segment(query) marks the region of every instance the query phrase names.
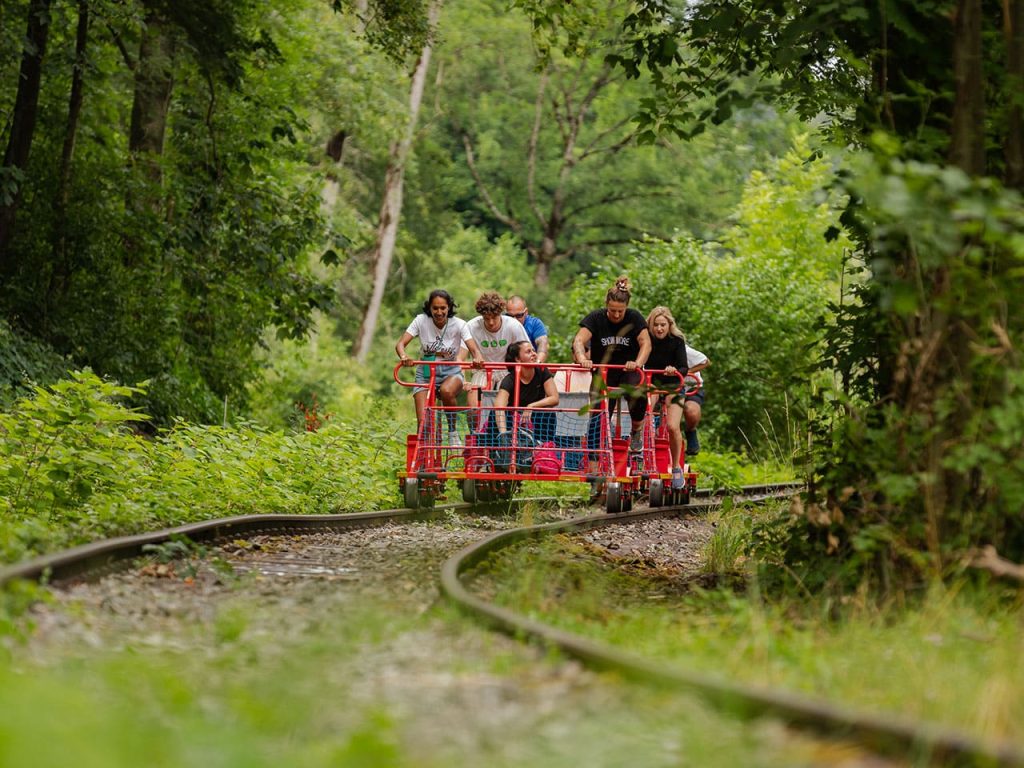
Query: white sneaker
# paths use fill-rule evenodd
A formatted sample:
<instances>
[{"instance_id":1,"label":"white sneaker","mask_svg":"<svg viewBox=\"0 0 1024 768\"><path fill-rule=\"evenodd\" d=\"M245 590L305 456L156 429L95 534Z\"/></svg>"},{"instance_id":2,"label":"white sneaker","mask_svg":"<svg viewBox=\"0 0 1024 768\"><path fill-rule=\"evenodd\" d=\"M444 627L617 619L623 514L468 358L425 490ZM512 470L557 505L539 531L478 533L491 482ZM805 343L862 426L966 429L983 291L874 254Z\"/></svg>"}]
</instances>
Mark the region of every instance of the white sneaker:
<instances>
[{"instance_id":1,"label":"white sneaker","mask_svg":"<svg viewBox=\"0 0 1024 768\"><path fill-rule=\"evenodd\" d=\"M463 443L460 436L458 432L453 430L449 432L449 438L448 442L449 446L455 448L455 447L460 448L464 447Z\"/></svg>"}]
</instances>

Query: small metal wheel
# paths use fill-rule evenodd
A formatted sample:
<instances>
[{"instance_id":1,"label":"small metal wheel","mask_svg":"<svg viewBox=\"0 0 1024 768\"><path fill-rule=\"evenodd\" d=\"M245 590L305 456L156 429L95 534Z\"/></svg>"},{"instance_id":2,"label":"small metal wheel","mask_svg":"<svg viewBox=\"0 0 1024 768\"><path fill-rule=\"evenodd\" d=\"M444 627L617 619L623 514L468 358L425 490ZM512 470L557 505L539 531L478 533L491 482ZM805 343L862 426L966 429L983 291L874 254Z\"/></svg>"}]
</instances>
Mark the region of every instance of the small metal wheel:
<instances>
[{"instance_id":1,"label":"small metal wheel","mask_svg":"<svg viewBox=\"0 0 1024 768\"><path fill-rule=\"evenodd\" d=\"M418 479L414 478L406 478L404 482L404 502L406 507L412 509L418 508L420 503L419 484Z\"/></svg>"},{"instance_id":2,"label":"small metal wheel","mask_svg":"<svg viewBox=\"0 0 1024 768\"><path fill-rule=\"evenodd\" d=\"M688 486L679 492L679 504L684 505L688 505L690 501L690 490Z\"/></svg>"},{"instance_id":3,"label":"small metal wheel","mask_svg":"<svg viewBox=\"0 0 1024 768\"><path fill-rule=\"evenodd\" d=\"M607 484L606 495L606 509L608 514L617 514L623 511L623 503L621 485L617 482L612 482Z\"/></svg>"},{"instance_id":4,"label":"small metal wheel","mask_svg":"<svg viewBox=\"0 0 1024 768\"><path fill-rule=\"evenodd\" d=\"M465 478L462 483L462 495L465 502L469 504L475 504L478 499L478 492L476 480L471 478Z\"/></svg>"},{"instance_id":5,"label":"small metal wheel","mask_svg":"<svg viewBox=\"0 0 1024 768\"><path fill-rule=\"evenodd\" d=\"M649 503L650 507L655 508L662 507L665 503L665 488L662 479L652 479L649 488Z\"/></svg>"},{"instance_id":6,"label":"small metal wheel","mask_svg":"<svg viewBox=\"0 0 1024 768\"><path fill-rule=\"evenodd\" d=\"M632 488L628 488L624 494L623 492L622 507L622 511L627 512L631 511L633 506L633 495Z\"/></svg>"},{"instance_id":7,"label":"small metal wheel","mask_svg":"<svg viewBox=\"0 0 1024 768\"><path fill-rule=\"evenodd\" d=\"M431 509L434 507L437 494L437 491L433 489L423 489L420 494L419 504L421 508Z\"/></svg>"},{"instance_id":8,"label":"small metal wheel","mask_svg":"<svg viewBox=\"0 0 1024 768\"><path fill-rule=\"evenodd\" d=\"M477 501L481 503L487 503L495 501L495 493L492 482L488 481L482 481L477 487Z\"/></svg>"}]
</instances>

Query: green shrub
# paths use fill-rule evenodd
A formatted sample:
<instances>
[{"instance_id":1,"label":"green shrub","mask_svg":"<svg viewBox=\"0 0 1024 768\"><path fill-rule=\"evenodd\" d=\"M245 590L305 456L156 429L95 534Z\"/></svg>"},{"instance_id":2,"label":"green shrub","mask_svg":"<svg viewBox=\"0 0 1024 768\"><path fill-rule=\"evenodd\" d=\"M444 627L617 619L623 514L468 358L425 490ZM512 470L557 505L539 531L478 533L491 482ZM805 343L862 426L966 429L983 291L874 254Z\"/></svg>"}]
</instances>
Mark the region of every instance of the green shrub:
<instances>
[{"instance_id":1,"label":"green shrub","mask_svg":"<svg viewBox=\"0 0 1024 768\"><path fill-rule=\"evenodd\" d=\"M316 432L284 434L246 423L237 427L203 427L182 423L150 440L139 436L131 426L147 417L119 402L142 391L142 387L125 387L103 381L87 370L18 402L12 411L0 415L0 560L7 562L98 538L237 514L280 513L319 513L372 510L392 505L396 499L394 473L402 458L402 436L388 418L367 420L355 425L335 419Z\"/></svg>"},{"instance_id":2,"label":"green shrub","mask_svg":"<svg viewBox=\"0 0 1024 768\"><path fill-rule=\"evenodd\" d=\"M59 379L67 373L67 361L47 345L27 337L10 328L4 321L0 319L0 407L9 406L18 398L30 393L32 385L46 385Z\"/></svg>"}]
</instances>

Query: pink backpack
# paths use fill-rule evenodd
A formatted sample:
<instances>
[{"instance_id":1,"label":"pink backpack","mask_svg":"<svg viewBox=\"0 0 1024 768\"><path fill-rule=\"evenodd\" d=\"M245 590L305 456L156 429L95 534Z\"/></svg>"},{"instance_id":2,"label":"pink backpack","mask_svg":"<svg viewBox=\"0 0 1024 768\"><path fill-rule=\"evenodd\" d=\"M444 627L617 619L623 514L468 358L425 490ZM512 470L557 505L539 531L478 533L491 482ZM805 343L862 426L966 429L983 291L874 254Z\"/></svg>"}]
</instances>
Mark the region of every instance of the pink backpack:
<instances>
[{"instance_id":1,"label":"pink backpack","mask_svg":"<svg viewBox=\"0 0 1024 768\"><path fill-rule=\"evenodd\" d=\"M562 467L562 461L555 449L554 442L548 441L537 446L534 453L532 472L536 474L550 474L555 475L560 474Z\"/></svg>"}]
</instances>

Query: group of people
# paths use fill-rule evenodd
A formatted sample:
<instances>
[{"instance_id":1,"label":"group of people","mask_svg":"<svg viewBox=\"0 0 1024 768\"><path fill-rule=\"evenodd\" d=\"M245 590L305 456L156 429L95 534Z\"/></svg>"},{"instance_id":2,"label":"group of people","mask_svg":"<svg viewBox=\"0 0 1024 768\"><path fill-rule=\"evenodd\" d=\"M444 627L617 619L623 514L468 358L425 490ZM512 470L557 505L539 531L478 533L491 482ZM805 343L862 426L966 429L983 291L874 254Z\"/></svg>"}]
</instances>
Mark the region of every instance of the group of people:
<instances>
[{"instance_id":1,"label":"group of people","mask_svg":"<svg viewBox=\"0 0 1024 768\"><path fill-rule=\"evenodd\" d=\"M527 365L516 368L518 380L484 370L485 363L543 363L548 360L549 346L548 330L542 320L530 314L524 297L513 294L507 300L496 292L484 292L476 302L477 317L467 322L455 316L457 305L447 290L434 289L395 347L402 365L411 366L420 361L438 361L434 385L448 416L450 447L463 445L455 423L457 396L466 388L468 407L475 413L482 387L497 386L495 419L498 433L508 431L504 410L509 404L526 409L557 407L560 397L553 375L542 367ZM631 295L629 278L620 276L606 294L604 306L584 316L572 344L574 362L585 369L613 365L591 379L592 395L607 388L627 388L622 396L628 408L632 423L631 448L638 451L642 443L642 428L649 398L640 389L630 395L629 388L643 384L643 368L666 372L652 377L652 385L660 391L650 399L667 421L673 488L682 488L685 482L682 464L683 444L689 456L700 452L697 430L705 394L699 372L710 363L704 354L688 346L669 308L658 305L646 317L629 306ZM430 379L429 366L421 366L416 372L413 393L418 426L422 424ZM459 364L471 356L474 371L467 386ZM593 412L611 411L615 398L599 399ZM407 352L407 345L418 337L421 351L416 360ZM597 419L591 419L591 429L597 429Z\"/></svg>"}]
</instances>

